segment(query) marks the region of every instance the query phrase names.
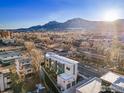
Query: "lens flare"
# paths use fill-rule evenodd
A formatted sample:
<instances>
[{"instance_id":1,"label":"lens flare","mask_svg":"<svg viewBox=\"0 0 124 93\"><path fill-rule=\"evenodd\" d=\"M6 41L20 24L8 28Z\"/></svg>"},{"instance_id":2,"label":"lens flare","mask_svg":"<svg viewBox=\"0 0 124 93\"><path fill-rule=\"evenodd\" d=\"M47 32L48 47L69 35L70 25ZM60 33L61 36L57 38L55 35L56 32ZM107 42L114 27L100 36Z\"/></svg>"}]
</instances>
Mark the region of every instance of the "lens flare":
<instances>
[{"instance_id":1,"label":"lens flare","mask_svg":"<svg viewBox=\"0 0 124 93\"><path fill-rule=\"evenodd\" d=\"M114 21L118 19L119 19L120 15L119 11L117 10L109 10L103 13L103 20L106 21L111 21L109 22Z\"/></svg>"}]
</instances>

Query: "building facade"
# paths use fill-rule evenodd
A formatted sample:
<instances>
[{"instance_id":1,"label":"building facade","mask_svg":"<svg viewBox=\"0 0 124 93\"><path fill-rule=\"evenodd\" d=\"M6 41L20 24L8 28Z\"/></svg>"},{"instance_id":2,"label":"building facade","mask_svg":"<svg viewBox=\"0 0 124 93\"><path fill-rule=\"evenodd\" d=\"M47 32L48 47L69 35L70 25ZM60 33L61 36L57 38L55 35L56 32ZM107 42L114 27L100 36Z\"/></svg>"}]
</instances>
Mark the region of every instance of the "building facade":
<instances>
[{"instance_id":1,"label":"building facade","mask_svg":"<svg viewBox=\"0 0 124 93\"><path fill-rule=\"evenodd\" d=\"M9 69L4 69L6 70L1 70L0 73L0 92L2 92L10 88L11 88L11 84L10 73Z\"/></svg>"},{"instance_id":2,"label":"building facade","mask_svg":"<svg viewBox=\"0 0 124 93\"><path fill-rule=\"evenodd\" d=\"M77 80L78 70L78 62L62 56L60 56L54 53L50 52L48 52L47 54L46 52L45 59L45 63L44 67L47 73L48 73L52 80L53 81L56 83L57 87L59 87L60 91L64 91L75 85Z\"/></svg>"},{"instance_id":3,"label":"building facade","mask_svg":"<svg viewBox=\"0 0 124 93\"><path fill-rule=\"evenodd\" d=\"M21 58L23 59L16 59L16 63L15 61L16 67L16 71L20 78L24 78L30 76L31 76L31 75L34 71L33 70L33 66L32 68L31 61L32 63L31 59L27 58L25 59Z\"/></svg>"},{"instance_id":4,"label":"building facade","mask_svg":"<svg viewBox=\"0 0 124 93\"><path fill-rule=\"evenodd\" d=\"M6 51L4 52L0 52L0 65L1 63L3 67L4 66L12 64L15 62L15 59L21 58L22 55L20 55L22 54L16 51Z\"/></svg>"}]
</instances>

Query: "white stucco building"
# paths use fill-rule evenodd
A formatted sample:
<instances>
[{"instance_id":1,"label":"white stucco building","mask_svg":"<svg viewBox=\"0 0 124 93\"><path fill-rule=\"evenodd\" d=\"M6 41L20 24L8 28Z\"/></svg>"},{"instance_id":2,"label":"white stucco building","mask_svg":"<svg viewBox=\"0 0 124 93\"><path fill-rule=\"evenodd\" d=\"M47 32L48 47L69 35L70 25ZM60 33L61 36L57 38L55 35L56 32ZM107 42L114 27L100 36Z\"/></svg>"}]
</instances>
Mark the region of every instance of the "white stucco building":
<instances>
[{"instance_id":1,"label":"white stucco building","mask_svg":"<svg viewBox=\"0 0 124 93\"><path fill-rule=\"evenodd\" d=\"M46 62L45 60L45 67L51 70L52 71L54 71L57 75L57 84L61 89L63 91L75 85L76 83L78 72L78 62L62 56L60 56L54 53L50 52L48 52L47 54L46 52L45 58Z\"/></svg>"}]
</instances>

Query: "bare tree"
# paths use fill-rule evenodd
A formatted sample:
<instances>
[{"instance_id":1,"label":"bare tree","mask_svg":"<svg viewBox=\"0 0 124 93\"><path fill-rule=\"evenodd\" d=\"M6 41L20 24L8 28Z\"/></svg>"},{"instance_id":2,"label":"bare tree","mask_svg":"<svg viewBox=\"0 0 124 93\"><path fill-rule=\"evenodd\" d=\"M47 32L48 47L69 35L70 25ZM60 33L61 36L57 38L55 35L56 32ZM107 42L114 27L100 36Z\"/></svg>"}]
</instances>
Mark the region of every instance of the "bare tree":
<instances>
[{"instance_id":1,"label":"bare tree","mask_svg":"<svg viewBox=\"0 0 124 93\"><path fill-rule=\"evenodd\" d=\"M42 51L36 48L34 43L32 42L26 42L25 45L26 48L28 53L29 53L29 55L32 59L32 65L36 74L35 73L36 77L38 74L38 78L40 78L40 68L42 61L43 63L44 57Z\"/></svg>"}]
</instances>

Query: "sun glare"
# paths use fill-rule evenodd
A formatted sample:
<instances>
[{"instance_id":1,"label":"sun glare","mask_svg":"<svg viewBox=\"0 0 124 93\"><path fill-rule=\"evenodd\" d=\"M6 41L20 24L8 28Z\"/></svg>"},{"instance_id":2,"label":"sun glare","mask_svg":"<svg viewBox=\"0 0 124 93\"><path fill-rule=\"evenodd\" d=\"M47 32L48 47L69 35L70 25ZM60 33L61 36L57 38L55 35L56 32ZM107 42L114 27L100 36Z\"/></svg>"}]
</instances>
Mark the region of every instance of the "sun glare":
<instances>
[{"instance_id":1,"label":"sun glare","mask_svg":"<svg viewBox=\"0 0 124 93\"><path fill-rule=\"evenodd\" d=\"M120 14L119 11L115 10L110 10L106 11L103 15L103 19L104 21L108 21L111 22L116 20L119 19Z\"/></svg>"}]
</instances>

